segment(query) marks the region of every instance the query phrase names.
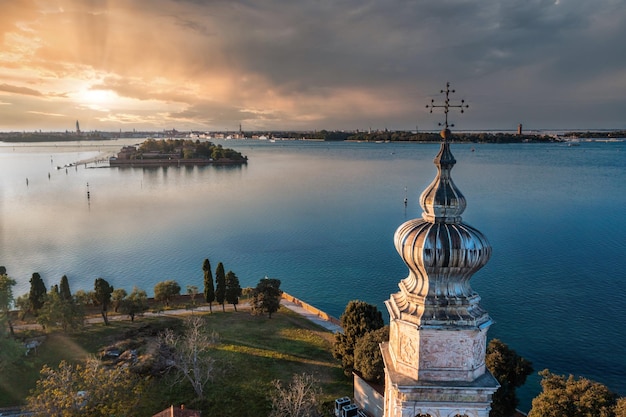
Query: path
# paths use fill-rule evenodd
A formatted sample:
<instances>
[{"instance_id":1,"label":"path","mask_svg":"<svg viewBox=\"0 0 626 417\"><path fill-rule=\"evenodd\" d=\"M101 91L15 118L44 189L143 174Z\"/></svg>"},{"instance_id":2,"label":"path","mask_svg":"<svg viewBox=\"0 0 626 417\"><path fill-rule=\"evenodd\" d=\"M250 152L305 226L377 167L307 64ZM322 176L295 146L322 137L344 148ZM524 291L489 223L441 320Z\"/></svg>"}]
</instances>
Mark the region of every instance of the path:
<instances>
[{"instance_id":1,"label":"path","mask_svg":"<svg viewBox=\"0 0 626 417\"><path fill-rule=\"evenodd\" d=\"M342 332L342 327L315 314L288 300L283 298L280 305L297 313L333 333ZM175 316L193 313L191 309L174 309L172 310L164 310L158 313L152 312L146 312L142 314L145 316ZM18 324L13 327L17 330L41 330L40 324ZM107 316L110 321L114 321L131 320L127 315L117 314ZM90 324L97 323L101 323L103 320L101 316L92 316L85 319L85 323ZM200 312L210 312L209 306L204 305L192 310ZM238 306L238 310L242 311L249 310L250 307L248 303L243 303ZM221 311L221 305L213 305L213 311ZM233 310L233 305L225 305L226 310Z\"/></svg>"},{"instance_id":2,"label":"path","mask_svg":"<svg viewBox=\"0 0 626 417\"><path fill-rule=\"evenodd\" d=\"M340 326L322 318L315 314L308 311L292 302L287 300L283 298L281 301L281 305L297 313L319 325L325 328L334 333L341 332L343 331Z\"/></svg>"}]
</instances>

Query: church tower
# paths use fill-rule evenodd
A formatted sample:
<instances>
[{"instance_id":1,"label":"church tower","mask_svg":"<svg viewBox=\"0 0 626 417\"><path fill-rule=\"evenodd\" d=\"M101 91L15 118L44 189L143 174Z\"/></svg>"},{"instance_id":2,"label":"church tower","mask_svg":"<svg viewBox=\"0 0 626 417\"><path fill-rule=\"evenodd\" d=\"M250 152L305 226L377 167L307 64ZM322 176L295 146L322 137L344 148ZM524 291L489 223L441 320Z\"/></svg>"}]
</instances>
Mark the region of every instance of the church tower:
<instances>
[{"instance_id":1,"label":"church tower","mask_svg":"<svg viewBox=\"0 0 626 417\"><path fill-rule=\"evenodd\" d=\"M443 141L434 161L438 171L436 177L421 195L422 217L405 222L396 231L394 237L395 247L409 269L409 275L399 283L400 291L392 295L385 303L390 315L390 341L381 345L385 368L384 417L488 417L492 395L500 385L485 367L486 338L492 319L480 305L480 297L470 286L469 280L490 258L491 248L486 238L476 229L464 223L461 216L466 207L466 199L451 179L451 171L456 162L450 150L447 114L451 107L466 108L462 101L458 106L450 105L448 82L445 104L426 107L444 107L446 118L441 134Z\"/></svg>"}]
</instances>

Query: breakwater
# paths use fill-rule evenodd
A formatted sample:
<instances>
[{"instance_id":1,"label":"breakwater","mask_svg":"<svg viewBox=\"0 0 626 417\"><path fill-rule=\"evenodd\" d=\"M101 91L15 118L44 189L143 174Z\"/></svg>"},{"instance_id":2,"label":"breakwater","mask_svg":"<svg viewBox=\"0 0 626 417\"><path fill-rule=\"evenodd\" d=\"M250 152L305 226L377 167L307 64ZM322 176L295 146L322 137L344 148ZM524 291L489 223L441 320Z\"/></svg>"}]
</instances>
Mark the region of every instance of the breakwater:
<instances>
[{"instance_id":1,"label":"breakwater","mask_svg":"<svg viewBox=\"0 0 626 417\"><path fill-rule=\"evenodd\" d=\"M298 306L322 319L330 322L338 326L341 326L340 320L315 307L285 292L282 293L282 298L293 303Z\"/></svg>"}]
</instances>

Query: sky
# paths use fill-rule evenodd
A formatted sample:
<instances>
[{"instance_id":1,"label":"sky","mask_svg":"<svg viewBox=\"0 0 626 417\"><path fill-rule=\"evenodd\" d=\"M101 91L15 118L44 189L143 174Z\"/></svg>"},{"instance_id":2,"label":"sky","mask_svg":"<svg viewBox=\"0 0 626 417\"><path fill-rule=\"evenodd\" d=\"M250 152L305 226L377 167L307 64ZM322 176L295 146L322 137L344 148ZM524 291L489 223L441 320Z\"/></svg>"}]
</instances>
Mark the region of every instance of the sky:
<instances>
[{"instance_id":1,"label":"sky","mask_svg":"<svg viewBox=\"0 0 626 417\"><path fill-rule=\"evenodd\" d=\"M73 131L78 119L82 131L157 130L167 129L208 131L263 130L436 130L443 120L442 109L436 107L431 115L425 105L445 103L441 90L451 83L450 105L458 105L462 99L470 107L462 114L452 107L448 117L458 130L515 130L520 122L526 129L625 129L626 121L626 0L58 0L0 0L0 131Z\"/></svg>"}]
</instances>

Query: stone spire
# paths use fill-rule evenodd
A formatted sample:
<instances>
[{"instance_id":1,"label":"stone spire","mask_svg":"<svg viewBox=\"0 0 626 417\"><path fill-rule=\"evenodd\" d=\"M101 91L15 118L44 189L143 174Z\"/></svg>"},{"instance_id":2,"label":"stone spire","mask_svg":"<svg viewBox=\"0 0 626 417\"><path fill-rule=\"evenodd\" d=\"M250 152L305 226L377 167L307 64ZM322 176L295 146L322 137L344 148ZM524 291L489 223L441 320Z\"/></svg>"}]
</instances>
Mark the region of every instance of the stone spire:
<instances>
[{"instance_id":1,"label":"stone spire","mask_svg":"<svg viewBox=\"0 0 626 417\"><path fill-rule=\"evenodd\" d=\"M384 417L401 417L407 415L488 417L491 397L498 387L498 383L485 368L486 336L492 321L488 314L480 305L480 296L470 287L471 276L486 264L491 254L491 248L485 236L476 229L464 223L461 216L466 207L465 197L453 182L451 173L456 161L450 149L447 114L450 107L467 107L450 105L448 82L445 104L428 106L445 108L446 119L441 135L443 139L440 149L434 160L437 171L436 177L420 196L420 204L423 210L422 217L405 222L395 231L394 242L396 249L409 269L409 275L399 282L399 292L391 295L385 303L390 315L390 340L381 345L385 367L385 382Z\"/></svg>"},{"instance_id":2,"label":"stone spire","mask_svg":"<svg viewBox=\"0 0 626 417\"><path fill-rule=\"evenodd\" d=\"M472 290L469 281L472 275L487 263L491 254L491 248L486 238L476 229L462 222L461 215L466 207L466 199L451 179L451 171L456 162L450 150L450 143L445 138L434 161L438 171L437 176L421 195L420 204L423 210L422 218L407 221L396 230L394 237L395 248L409 268L409 276L400 283L400 292L392 296L389 304L400 317L421 326L458 328L463 327L484 327L491 323L490 316L479 306L480 296Z\"/></svg>"}]
</instances>

